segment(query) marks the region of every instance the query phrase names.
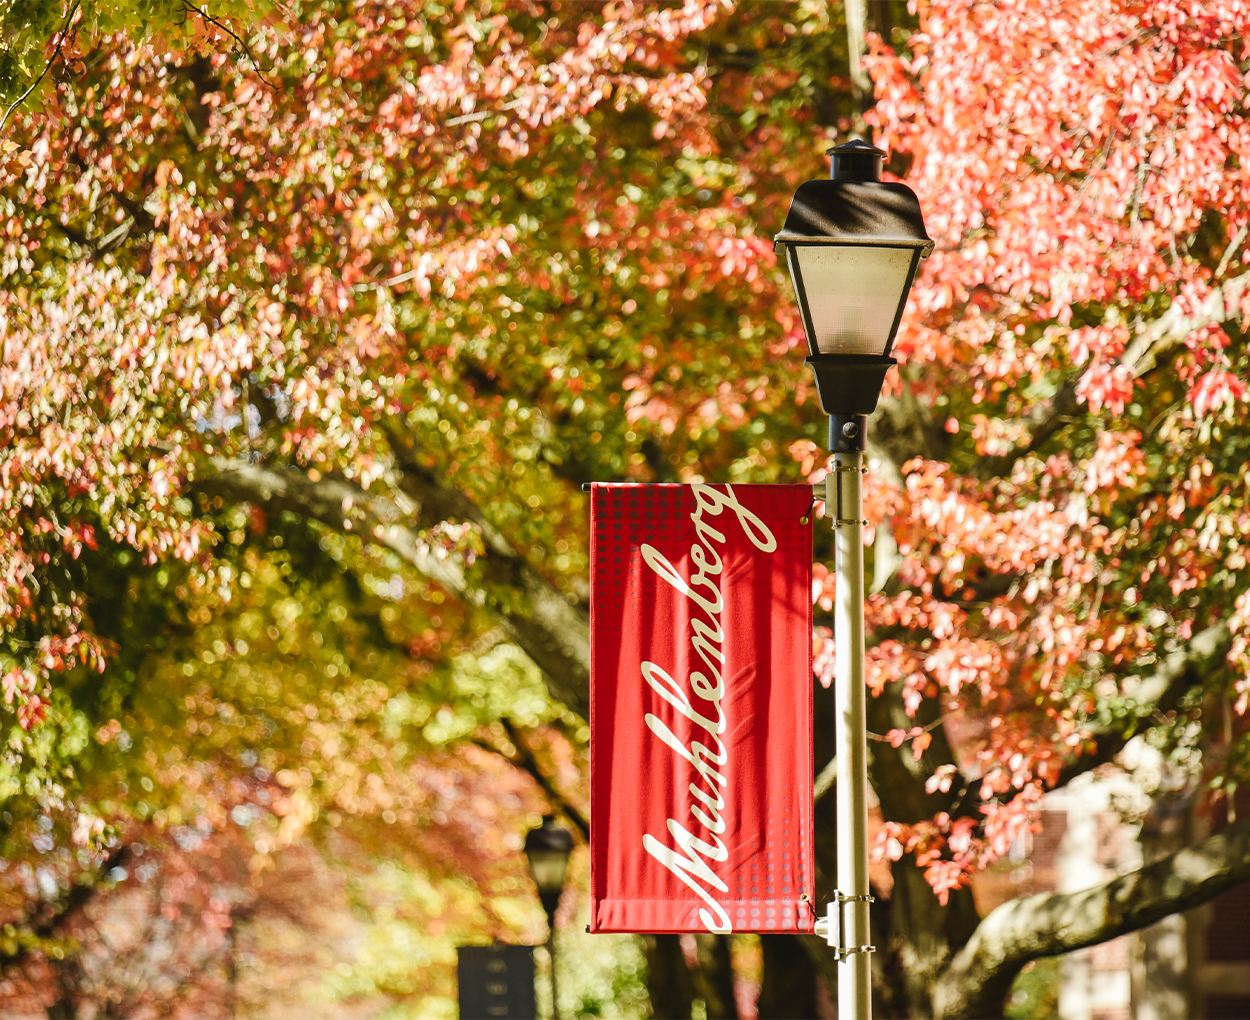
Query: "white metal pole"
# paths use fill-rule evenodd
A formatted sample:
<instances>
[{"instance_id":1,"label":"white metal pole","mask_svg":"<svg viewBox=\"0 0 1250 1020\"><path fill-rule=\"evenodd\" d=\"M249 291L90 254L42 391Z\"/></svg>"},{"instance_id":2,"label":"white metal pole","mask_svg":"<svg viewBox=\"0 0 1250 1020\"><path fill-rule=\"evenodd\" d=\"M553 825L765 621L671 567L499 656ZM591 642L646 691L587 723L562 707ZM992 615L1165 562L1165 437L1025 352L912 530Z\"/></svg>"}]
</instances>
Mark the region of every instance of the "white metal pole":
<instances>
[{"instance_id":1,"label":"white metal pole","mask_svg":"<svg viewBox=\"0 0 1250 1020\"><path fill-rule=\"evenodd\" d=\"M837 885L840 901L829 905L830 938L840 929L842 958L838 970L838 1015L841 1020L871 1020L871 976L867 826L866 698L864 668L864 579L862 517L863 449L834 453L834 470L830 472L826 508L834 518L835 540L836 597L834 627L836 650L835 698L837 773ZM854 424L861 430L865 421L860 417ZM860 447L862 440L847 445Z\"/></svg>"}]
</instances>

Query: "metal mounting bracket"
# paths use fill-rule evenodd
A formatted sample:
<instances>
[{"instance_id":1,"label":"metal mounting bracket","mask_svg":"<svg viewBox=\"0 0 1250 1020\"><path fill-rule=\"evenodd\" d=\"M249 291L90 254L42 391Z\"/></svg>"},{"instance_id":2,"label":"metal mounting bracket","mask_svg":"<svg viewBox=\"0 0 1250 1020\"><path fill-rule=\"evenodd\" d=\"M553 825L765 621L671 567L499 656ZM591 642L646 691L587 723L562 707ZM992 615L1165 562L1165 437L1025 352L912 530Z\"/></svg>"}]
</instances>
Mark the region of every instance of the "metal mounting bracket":
<instances>
[{"instance_id":1,"label":"metal mounting bracket","mask_svg":"<svg viewBox=\"0 0 1250 1020\"><path fill-rule=\"evenodd\" d=\"M877 949L874 945L846 946L846 938L845 905L860 902L875 903L875 897L868 895L847 895L835 889L835 901L828 904L830 914L836 914L836 940L830 940L830 916L816 919L814 931L816 935L824 938L835 948L836 960L840 963L857 953L873 953Z\"/></svg>"},{"instance_id":2,"label":"metal mounting bracket","mask_svg":"<svg viewBox=\"0 0 1250 1020\"><path fill-rule=\"evenodd\" d=\"M846 518L842 514L842 493L841 476L845 474L867 475L867 467L857 466L835 462L830 465L826 481L823 485L819 485L812 487L818 492L822 487L825 491L822 497L826 501L826 513L832 511L831 526L836 529L842 526L857 525L867 527L869 522L865 519ZM834 489L834 506L830 507L829 489Z\"/></svg>"}]
</instances>

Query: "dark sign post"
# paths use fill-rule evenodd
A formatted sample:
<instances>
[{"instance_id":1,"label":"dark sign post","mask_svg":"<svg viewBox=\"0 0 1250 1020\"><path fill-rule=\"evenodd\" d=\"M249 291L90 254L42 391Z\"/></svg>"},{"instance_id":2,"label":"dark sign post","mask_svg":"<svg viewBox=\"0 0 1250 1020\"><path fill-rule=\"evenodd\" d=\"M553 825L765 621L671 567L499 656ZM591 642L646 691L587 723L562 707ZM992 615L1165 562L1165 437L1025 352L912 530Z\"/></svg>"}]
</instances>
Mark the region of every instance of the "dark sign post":
<instances>
[{"instance_id":1,"label":"dark sign post","mask_svg":"<svg viewBox=\"0 0 1250 1020\"><path fill-rule=\"evenodd\" d=\"M536 1020L533 950L530 946L509 945L498 942L488 946L458 946L459 1014L462 1020Z\"/></svg>"}]
</instances>

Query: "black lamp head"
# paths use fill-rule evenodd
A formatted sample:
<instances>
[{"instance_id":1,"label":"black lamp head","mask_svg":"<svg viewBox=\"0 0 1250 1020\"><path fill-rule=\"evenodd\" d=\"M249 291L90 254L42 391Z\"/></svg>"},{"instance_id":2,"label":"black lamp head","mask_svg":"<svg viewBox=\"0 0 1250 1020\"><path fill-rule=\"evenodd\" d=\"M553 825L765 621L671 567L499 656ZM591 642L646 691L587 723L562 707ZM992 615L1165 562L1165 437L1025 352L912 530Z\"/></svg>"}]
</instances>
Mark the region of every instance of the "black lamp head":
<instances>
[{"instance_id":1,"label":"black lamp head","mask_svg":"<svg viewBox=\"0 0 1250 1020\"><path fill-rule=\"evenodd\" d=\"M573 839L569 832L557 824L553 815L544 815L541 826L528 832L524 844L524 849L543 906L553 927L555 913L564 887L568 862L573 846Z\"/></svg>"},{"instance_id":2,"label":"black lamp head","mask_svg":"<svg viewBox=\"0 0 1250 1020\"><path fill-rule=\"evenodd\" d=\"M822 407L829 414L868 414L875 410L886 371L897 362L889 354L919 261L932 250L916 195L905 184L880 181L885 152L859 139L828 149L831 160L831 179L806 181L795 193L783 230L776 236L774 249L784 249L796 292Z\"/></svg>"}]
</instances>

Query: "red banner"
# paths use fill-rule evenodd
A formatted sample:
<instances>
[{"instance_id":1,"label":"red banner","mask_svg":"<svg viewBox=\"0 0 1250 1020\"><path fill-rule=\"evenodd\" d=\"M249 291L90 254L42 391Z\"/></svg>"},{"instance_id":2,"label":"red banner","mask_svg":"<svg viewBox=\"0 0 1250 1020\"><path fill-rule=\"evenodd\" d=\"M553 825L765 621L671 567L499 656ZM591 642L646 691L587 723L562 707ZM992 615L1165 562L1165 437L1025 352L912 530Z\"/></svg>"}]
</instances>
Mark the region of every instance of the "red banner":
<instances>
[{"instance_id":1,"label":"red banner","mask_svg":"<svg viewBox=\"0 0 1250 1020\"><path fill-rule=\"evenodd\" d=\"M811 932L815 919L812 835L812 487L793 485L593 485L591 501L591 932Z\"/></svg>"}]
</instances>

